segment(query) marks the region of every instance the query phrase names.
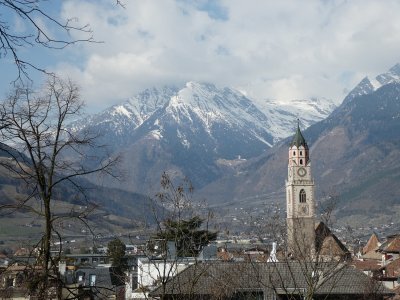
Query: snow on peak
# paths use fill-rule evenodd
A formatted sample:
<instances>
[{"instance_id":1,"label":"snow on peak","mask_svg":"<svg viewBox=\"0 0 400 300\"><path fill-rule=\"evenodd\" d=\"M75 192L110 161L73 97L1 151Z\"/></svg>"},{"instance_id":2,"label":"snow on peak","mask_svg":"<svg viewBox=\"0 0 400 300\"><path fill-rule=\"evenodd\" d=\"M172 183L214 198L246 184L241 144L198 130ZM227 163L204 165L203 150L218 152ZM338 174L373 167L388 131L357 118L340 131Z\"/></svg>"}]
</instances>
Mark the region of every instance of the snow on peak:
<instances>
[{"instance_id":1,"label":"snow on peak","mask_svg":"<svg viewBox=\"0 0 400 300\"><path fill-rule=\"evenodd\" d=\"M196 91L194 90L203 90L216 91L218 90L215 85L211 83L203 82L190 81L185 84L186 88Z\"/></svg>"},{"instance_id":2,"label":"snow on peak","mask_svg":"<svg viewBox=\"0 0 400 300\"><path fill-rule=\"evenodd\" d=\"M362 79L355 88L354 87L346 97L343 102L347 102L350 101L356 97L363 95L369 94L375 91L384 85L396 82L400 83L400 64L398 63L391 68L386 72L378 75L374 78L370 80L367 76Z\"/></svg>"},{"instance_id":3,"label":"snow on peak","mask_svg":"<svg viewBox=\"0 0 400 300\"><path fill-rule=\"evenodd\" d=\"M254 100L257 106L267 117L269 131L274 138L274 142L291 135L297 119L300 118L303 126L308 127L318 121L325 119L336 107L333 100L324 98L313 98L309 99L295 99L289 102L285 101L281 101L274 99Z\"/></svg>"},{"instance_id":4,"label":"snow on peak","mask_svg":"<svg viewBox=\"0 0 400 300\"><path fill-rule=\"evenodd\" d=\"M382 86L382 84L375 78L373 78L369 80L371 84L372 85L374 90L376 90Z\"/></svg>"},{"instance_id":5,"label":"snow on peak","mask_svg":"<svg viewBox=\"0 0 400 300\"><path fill-rule=\"evenodd\" d=\"M159 130L154 130L150 131L150 132L148 136L153 139L157 140L161 140L163 137L162 132Z\"/></svg>"},{"instance_id":6,"label":"snow on peak","mask_svg":"<svg viewBox=\"0 0 400 300\"><path fill-rule=\"evenodd\" d=\"M390 68L389 72L392 74L396 74L398 77L400 74L400 63L395 64L392 68Z\"/></svg>"},{"instance_id":7,"label":"snow on peak","mask_svg":"<svg viewBox=\"0 0 400 300\"><path fill-rule=\"evenodd\" d=\"M184 118L192 124L194 116L202 121L207 132L211 134L213 124L224 122L231 125L236 124L241 127L250 126L256 128L253 133L256 139L270 146L272 143L266 140L261 136L260 132L267 132L273 136L273 143L292 134L294 122L300 115L305 126L308 126L327 117L336 107L333 101L325 98L320 99L316 98L304 100L293 100L289 103L284 103L274 100L266 100L262 101L246 97L243 93L231 88L217 88L215 85L207 83L200 83L191 81L186 83L185 87L178 92L176 96L172 97L167 109L173 114L176 121L181 123Z\"/></svg>"},{"instance_id":8,"label":"snow on peak","mask_svg":"<svg viewBox=\"0 0 400 300\"><path fill-rule=\"evenodd\" d=\"M206 110L211 110L213 109L212 105L214 101L213 98L218 94L222 92L216 88L213 84L195 82L191 81L187 83L186 82L186 86L178 92L177 97L181 103L184 103L193 107L198 107L202 108Z\"/></svg>"},{"instance_id":9,"label":"snow on peak","mask_svg":"<svg viewBox=\"0 0 400 300\"><path fill-rule=\"evenodd\" d=\"M237 91L228 88L218 89L215 85L207 83L192 82L187 82L185 87L178 92L176 96L172 97L169 104L170 110L175 110L179 109L180 113L188 116L189 119L190 113L186 110L190 109L191 113L194 113L207 126L215 121L224 119L226 121L238 122L241 120L255 123L259 126L262 126L260 120L256 120L260 115L260 111L253 114L257 109L249 99Z\"/></svg>"},{"instance_id":10,"label":"snow on peak","mask_svg":"<svg viewBox=\"0 0 400 300\"><path fill-rule=\"evenodd\" d=\"M376 80L382 85L385 85L394 82L400 82L400 64L398 63L391 68L385 73L379 74L381 75L376 76Z\"/></svg>"},{"instance_id":11,"label":"snow on peak","mask_svg":"<svg viewBox=\"0 0 400 300\"><path fill-rule=\"evenodd\" d=\"M150 116L157 110L161 108L168 103L171 97L177 93L177 89L173 87L164 87L159 89L155 88L147 89L141 92L128 100L124 105L130 110L132 110L136 117L142 122Z\"/></svg>"},{"instance_id":12,"label":"snow on peak","mask_svg":"<svg viewBox=\"0 0 400 300\"><path fill-rule=\"evenodd\" d=\"M216 131L232 130L237 133L245 129L249 139L257 140L269 146L280 139L292 134L293 123L300 115L305 127L324 118L335 108L332 101L324 99L294 100L290 103L281 103L269 100L259 101L247 97L239 91L228 87L219 88L213 84L193 81L189 81L180 89L173 87L153 88L147 89L130 98L125 102L113 106L103 112L81 121L79 128L87 126L101 126L101 130L116 134L127 141L134 135L135 130L146 124L143 132L148 131L149 136L158 139L163 139L166 123L172 121L180 128L186 127L181 133L181 142L187 149L195 144L188 137L192 134L197 134L199 129L213 139ZM151 123L146 122L148 119Z\"/></svg>"},{"instance_id":13,"label":"snow on peak","mask_svg":"<svg viewBox=\"0 0 400 300\"><path fill-rule=\"evenodd\" d=\"M113 112L110 113L113 115L118 114L123 115L129 118L132 116L132 112L128 111L125 106L121 105L117 105L119 106L115 106Z\"/></svg>"}]
</instances>

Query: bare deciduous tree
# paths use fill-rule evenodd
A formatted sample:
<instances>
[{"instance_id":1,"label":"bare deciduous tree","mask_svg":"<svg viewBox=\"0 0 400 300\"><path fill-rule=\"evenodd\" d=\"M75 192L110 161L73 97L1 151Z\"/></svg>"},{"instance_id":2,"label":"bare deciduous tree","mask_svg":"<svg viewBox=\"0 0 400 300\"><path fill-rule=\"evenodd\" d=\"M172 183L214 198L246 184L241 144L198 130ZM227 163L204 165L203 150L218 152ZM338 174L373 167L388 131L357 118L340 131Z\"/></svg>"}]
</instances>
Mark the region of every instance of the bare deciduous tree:
<instances>
[{"instance_id":1,"label":"bare deciduous tree","mask_svg":"<svg viewBox=\"0 0 400 300\"><path fill-rule=\"evenodd\" d=\"M63 20L52 11L52 2L43 0L0 0L0 58L4 58L10 56L14 62L18 71L17 81L23 77L30 79L27 68L31 68L46 73L46 70L31 59L24 58L19 51L21 48L38 46L43 48L62 49L70 45L80 42L94 42L92 31L89 24L81 25L76 18L73 17ZM74 32L84 33L82 39L75 39L70 35ZM21 23L24 29L22 32L15 24L11 24L16 20ZM116 0L116 4L123 7L122 1Z\"/></svg>"},{"instance_id":2,"label":"bare deciduous tree","mask_svg":"<svg viewBox=\"0 0 400 300\"><path fill-rule=\"evenodd\" d=\"M154 221L150 231L150 239L147 243L144 253L145 257L138 261L137 271L138 273L137 285L142 297L148 298L148 292L157 287L161 292L160 299L165 299L165 289L167 282L174 281L174 288L177 290L181 289L182 283L176 280L175 275L190 266L196 267L201 261L199 254L204 247L217 238L217 231L210 230L209 223L212 216L204 204L194 201L192 197L194 189L189 180L184 180L176 185L168 174L164 172L161 177L161 190L151 199L153 204L152 206ZM186 299L191 299L191 292L185 295ZM197 278L188 279L195 284Z\"/></svg>"},{"instance_id":3,"label":"bare deciduous tree","mask_svg":"<svg viewBox=\"0 0 400 300\"><path fill-rule=\"evenodd\" d=\"M51 76L42 91L36 92L24 87L17 87L0 106L1 124L1 139L7 146L1 149L8 153L9 159L1 161L1 165L8 170L10 176L23 182L25 196L12 203L2 205L1 209L8 210L22 209L35 214L44 221L45 226L43 236L39 244L40 254L38 263L42 272L36 272L37 278L36 283L32 288L38 291L39 298L45 299L50 281L58 280L55 269L57 261L51 255L50 249L53 236L57 236L61 241L61 236L57 229L56 224L65 217L76 217L83 220L88 211L76 213L72 211L68 214L58 215L54 210L54 200L57 189L67 185L77 193L81 193L85 190L78 180L83 176L95 173L101 173L114 176L113 171L118 159L86 157L84 149L90 147L96 147L96 135L88 132L77 134L67 125L70 121L76 119L81 113L83 103L80 98L78 86L70 81L64 81ZM87 160L97 160L96 167L88 167ZM88 205L89 210L96 205Z\"/></svg>"}]
</instances>

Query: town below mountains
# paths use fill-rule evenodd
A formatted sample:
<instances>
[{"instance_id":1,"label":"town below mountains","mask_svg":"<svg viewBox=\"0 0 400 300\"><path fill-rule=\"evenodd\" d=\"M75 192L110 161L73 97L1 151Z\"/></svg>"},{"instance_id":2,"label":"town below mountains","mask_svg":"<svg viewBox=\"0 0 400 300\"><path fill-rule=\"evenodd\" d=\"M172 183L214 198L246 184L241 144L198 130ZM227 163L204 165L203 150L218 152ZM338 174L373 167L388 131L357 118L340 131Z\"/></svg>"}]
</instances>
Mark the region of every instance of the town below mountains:
<instances>
[{"instance_id":1,"label":"town below mountains","mask_svg":"<svg viewBox=\"0 0 400 300\"><path fill-rule=\"evenodd\" d=\"M0 204L2 208L0 222L0 297L14 299L144 299L285 299L294 295L293 299L392 299L399 294L400 258L400 158L400 64L373 79L364 78L337 107L330 101L319 99L295 101L290 106L267 100L263 105L230 88L219 88L211 84L188 82L184 88L149 89L123 103L68 125L74 142L92 132L100 145L87 152L78 170L102 169L93 157L107 157L106 162L119 158L118 168L123 180L117 180L112 177L90 176L58 185L52 190L50 222L43 218L43 202L29 195L28 185L11 173L13 164L22 166L22 171L34 169L36 161L8 145L0 144ZM74 163L74 155L66 150L59 163L63 166ZM55 178L63 177L69 168L61 168ZM49 223L51 228L50 235L42 235ZM315 198L318 207L314 215ZM50 254L47 262L43 253ZM40 286L49 282L45 289Z\"/></svg>"},{"instance_id":2,"label":"town below mountains","mask_svg":"<svg viewBox=\"0 0 400 300\"><path fill-rule=\"evenodd\" d=\"M345 98L339 107L330 99L299 99L287 104L268 99L251 99L239 91L226 87L218 87L209 83L189 82L183 87L150 88L119 104L113 106L100 113L88 116L71 124L71 129L78 134L87 130L101 134L100 143L108 146L92 150L91 155L120 156L124 177L122 181L107 178L89 177L81 182L88 188L90 201L97 204L96 211L91 218L101 235L130 230L143 221L149 213L145 203L159 191L161 174L166 171L175 183L187 178L194 186L194 200L206 204L219 216L220 225L232 227L240 235L253 218L267 218L270 212L285 214L285 200L284 187L287 174L287 151L298 120L311 150L310 155L317 194L316 198L320 208L329 202L334 202L335 208L333 216L338 228L352 227L365 237L372 231L400 230L400 188L398 184L400 173L400 64L396 64L387 72L372 78L365 77ZM39 223L26 217L23 212L18 212L18 217L3 218L5 232L21 225L20 236L34 232ZM12 198L19 193L19 183L9 178L6 170L0 170L1 194L3 200ZM68 186L65 191L60 191L57 200L69 207L81 202L68 194ZM71 235L84 230L75 224L65 224ZM8 159L4 152L1 159Z\"/></svg>"}]
</instances>

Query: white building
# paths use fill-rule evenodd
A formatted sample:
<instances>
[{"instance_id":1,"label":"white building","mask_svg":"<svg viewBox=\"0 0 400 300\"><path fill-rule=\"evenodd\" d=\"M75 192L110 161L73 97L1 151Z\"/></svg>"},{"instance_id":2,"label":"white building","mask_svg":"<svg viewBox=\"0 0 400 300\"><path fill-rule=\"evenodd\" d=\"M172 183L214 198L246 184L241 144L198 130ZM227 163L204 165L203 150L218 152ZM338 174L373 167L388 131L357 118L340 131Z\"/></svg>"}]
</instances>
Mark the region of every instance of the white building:
<instances>
[{"instance_id":1,"label":"white building","mask_svg":"<svg viewBox=\"0 0 400 300\"><path fill-rule=\"evenodd\" d=\"M197 259L195 258L180 258L158 259L154 259L146 257L142 257L137 259L137 266L132 268L128 273L128 279L125 288L125 299L149 299L148 293L164 283L170 278L173 277L185 269L190 265L196 263Z\"/></svg>"}]
</instances>

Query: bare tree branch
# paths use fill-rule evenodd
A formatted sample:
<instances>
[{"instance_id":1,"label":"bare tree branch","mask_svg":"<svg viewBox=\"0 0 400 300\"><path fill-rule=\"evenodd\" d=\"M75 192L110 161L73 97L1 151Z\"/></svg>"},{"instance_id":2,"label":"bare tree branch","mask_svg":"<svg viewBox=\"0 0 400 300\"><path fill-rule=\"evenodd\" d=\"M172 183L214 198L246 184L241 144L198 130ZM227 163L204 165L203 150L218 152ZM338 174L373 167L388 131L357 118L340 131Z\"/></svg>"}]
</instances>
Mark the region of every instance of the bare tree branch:
<instances>
[{"instance_id":1,"label":"bare tree branch","mask_svg":"<svg viewBox=\"0 0 400 300\"><path fill-rule=\"evenodd\" d=\"M23 181L26 196L13 203L4 205L0 208L9 210L18 209L27 209L44 219L45 229L40 245L41 255L40 260L41 272L37 287L39 298L45 299L50 280L58 277L50 251L53 232L60 238L59 234L54 225L59 218L52 208L54 200L54 192L68 183L79 193L84 193L84 188L77 179L86 175L96 173L110 175L117 177L114 173L118 158L98 158L98 166L88 167L85 163L86 157L84 147L96 148L95 135L86 134L80 137L67 124L81 113L83 103L80 99L78 86L70 81L64 81L52 76L45 85L45 89L37 93L24 87L16 87L10 95L0 106L0 133L2 140L9 146L3 146L5 153L9 154L9 159L0 161L0 166L8 170L13 179ZM85 218L88 214L73 215L86 224ZM31 202L32 198L38 200L41 207L37 207L36 202Z\"/></svg>"},{"instance_id":2,"label":"bare tree branch","mask_svg":"<svg viewBox=\"0 0 400 300\"><path fill-rule=\"evenodd\" d=\"M83 42L96 42L93 37L93 33L89 24L80 24L77 19L72 17L64 20L50 12L50 8L52 4L45 0L0 0L0 11L2 12L0 16L0 59L10 56L14 62L17 69L17 76L15 82L25 79L30 80L28 69L32 69L47 74L52 74L32 60L23 58L19 51L21 48L30 47L39 47L51 49L63 49L71 45ZM11 22L13 18L18 20L23 24L26 29L24 32L19 31ZM72 33L83 33L84 38L74 38ZM117 0L115 2L117 6L124 7L124 5L121 1ZM10 20L5 19L5 16L9 16Z\"/></svg>"}]
</instances>

